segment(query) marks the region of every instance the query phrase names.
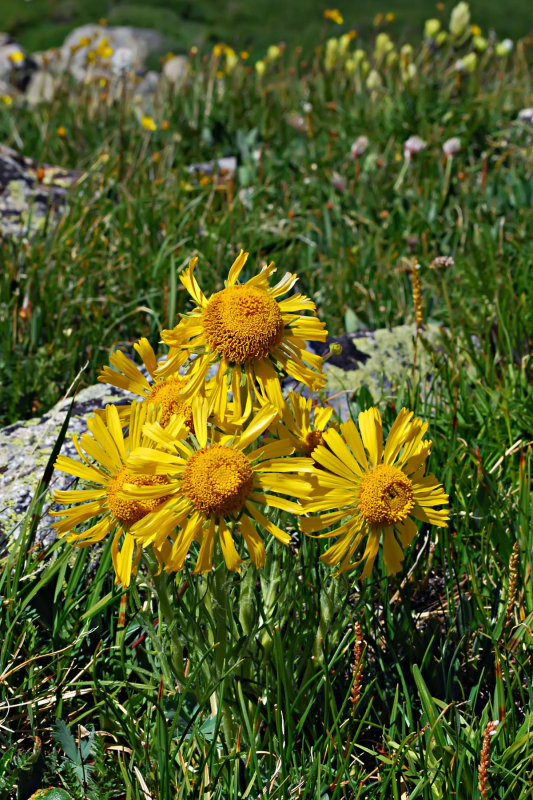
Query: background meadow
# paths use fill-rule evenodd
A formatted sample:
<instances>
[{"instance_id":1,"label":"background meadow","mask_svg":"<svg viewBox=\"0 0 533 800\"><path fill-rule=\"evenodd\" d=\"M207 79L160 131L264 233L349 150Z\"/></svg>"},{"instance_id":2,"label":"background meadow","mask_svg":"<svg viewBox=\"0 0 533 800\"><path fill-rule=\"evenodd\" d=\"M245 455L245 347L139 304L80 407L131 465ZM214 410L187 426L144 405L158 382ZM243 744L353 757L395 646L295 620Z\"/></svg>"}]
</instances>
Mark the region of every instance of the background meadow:
<instances>
[{"instance_id":1,"label":"background meadow","mask_svg":"<svg viewBox=\"0 0 533 800\"><path fill-rule=\"evenodd\" d=\"M51 103L34 108L0 103L0 141L39 161L82 171L63 218L32 237L0 241L0 418L2 425L41 414L61 397L82 368L81 385L91 385L116 346L129 351L140 335L157 347L159 332L189 306L176 274L197 254L203 291L218 291L239 248L250 250L250 273L266 259L300 275L299 290L312 297L331 334L416 324L410 265L420 263L423 323L441 326L439 347L427 347L433 367L429 385L413 368L388 392L359 391L349 398L351 414L378 404L386 433L402 405L430 422L431 467L450 495L451 519L448 529L421 529L397 578L387 578L381 561L364 583L348 573L335 580L318 558L325 547L289 526L295 546L270 545L264 570L248 567L238 576L220 567L206 576L160 576L157 595L146 563L125 596L114 584L109 545L77 551L58 541L46 547L36 541L37 520L45 511L40 490L25 522L3 545L1 572L0 715L0 797L24 800L43 785L61 787L77 800L93 799L382 798L510 798L532 798L532 622L533 618L531 458L532 398L533 127L521 110L531 105L531 52L528 38L497 54L503 36L528 33L507 8L498 36L476 52L469 23L464 36L435 47L423 35L424 20L413 5L411 50L400 50L407 36L383 20L342 47L325 44L348 30L314 14L312 44L278 33L270 40L257 39L257 54L229 69L227 53L205 46L190 54L190 75L179 89L168 88L143 106L134 100L134 87L114 102L108 85L74 87L67 78ZM235 173L209 175L187 167L229 155L238 158ZM37 0L11 12L12 28L30 39ZM266 60L263 75L254 64L283 35L289 45ZM403 143L416 134L426 146L406 160ZM449 158L441 149L450 137L460 137L460 150ZM354 156L351 146L360 135L369 139L364 152ZM447 31L450 8L435 12ZM218 37L234 44L229 32L213 25ZM92 3L90 14L115 14ZM433 261L442 255L454 258L446 267ZM175 656L182 648L187 676Z\"/></svg>"}]
</instances>

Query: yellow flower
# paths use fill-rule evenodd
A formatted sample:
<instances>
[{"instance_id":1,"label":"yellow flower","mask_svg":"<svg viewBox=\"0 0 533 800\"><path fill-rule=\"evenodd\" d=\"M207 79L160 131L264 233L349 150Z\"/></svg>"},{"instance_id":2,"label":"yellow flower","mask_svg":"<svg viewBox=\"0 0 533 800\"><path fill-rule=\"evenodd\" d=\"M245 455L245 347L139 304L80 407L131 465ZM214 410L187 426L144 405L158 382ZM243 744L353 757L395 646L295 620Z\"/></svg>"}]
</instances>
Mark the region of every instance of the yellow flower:
<instances>
[{"instance_id":1,"label":"yellow flower","mask_svg":"<svg viewBox=\"0 0 533 800\"><path fill-rule=\"evenodd\" d=\"M11 52L7 57L12 64L17 66L22 64L25 60L25 55L19 50Z\"/></svg>"},{"instance_id":2,"label":"yellow flower","mask_svg":"<svg viewBox=\"0 0 533 800\"><path fill-rule=\"evenodd\" d=\"M424 34L425 38L434 39L437 34L441 28L441 23L439 19L435 18L427 19L424 26Z\"/></svg>"},{"instance_id":3,"label":"yellow flower","mask_svg":"<svg viewBox=\"0 0 533 800\"><path fill-rule=\"evenodd\" d=\"M475 35L472 39L472 44L475 50L481 53L486 51L488 47L488 40L484 37L479 35Z\"/></svg>"},{"instance_id":4,"label":"yellow flower","mask_svg":"<svg viewBox=\"0 0 533 800\"><path fill-rule=\"evenodd\" d=\"M12 105L13 101L12 97L10 95L6 94L1 94L0 99L4 105L8 107Z\"/></svg>"},{"instance_id":5,"label":"yellow flower","mask_svg":"<svg viewBox=\"0 0 533 800\"><path fill-rule=\"evenodd\" d=\"M166 362L157 370L162 376L174 372L185 363L191 353L197 354L186 372L191 381L184 394L184 399L195 394L205 380L210 367L216 367L217 372L212 381L215 413L220 420L226 418L228 390L233 392L234 418L248 419L252 409L252 398L254 394L282 410L284 402L281 391L280 374L287 374L311 388L321 388L325 383L321 358L305 349L305 341L326 341L325 325L315 317L316 306L311 299L298 293L278 302L277 298L289 291L299 278L296 274L286 273L276 285L270 287L269 280L276 270L272 262L243 285L237 281L248 257L242 250L231 267L224 289L206 298L193 274L199 259L193 258L180 276L181 281L196 303L196 307L172 330L163 331L162 339L170 348ZM300 311L311 311L313 316L303 316Z\"/></svg>"},{"instance_id":6,"label":"yellow flower","mask_svg":"<svg viewBox=\"0 0 533 800\"><path fill-rule=\"evenodd\" d=\"M326 9L323 14L324 18L333 22L338 25L342 25L344 21L343 17L339 9Z\"/></svg>"},{"instance_id":7,"label":"yellow flower","mask_svg":"<svg viewBox=\"0 0 533 800\"><path fill-rule=\"evenodd\" d=\"M410 544L417 532L416 520L445 527L449 516L448 508L434 508L447 503L448 497L433 474L424 476L426 460L430 452L431 442L422 440L429 426L406 409L402 409L392 427L384 448L380 413L375 407L359 414L359 433L352 419L340 425L341 435L331 427L323 435L325 446L319 445L313 453L313 458L321 467L313 472L316 483L312 493L303 503L306 512L328 512L317 517L301 518L300 525L305 534L312 534L334 525L334 530L320 534L317 538L338 537L321 558L328 565L339 565L337 574L365 562L361 578L370 576L383 535L383 554L387 575L401 571L404 556L402 549ZM362 556L356 562L352 560L366 536L366 542Z\"/></svg>"},{"instance_id":8,"label":"yellow flower","mask_svg":"<svg viewBox=\"0 0 533 800\"><path fill-rule=\"evenodd\" d=\"M150 131L157 131L157 126L153 118L144 114L141 119L141 124L144 129Z\"/></svg>"},{"instance_id":9,"label":"yellow flower","mask_svg":"<svg viewBox=\"0 0 533 800\"><path fill-rule=\"evenodd\" d=\"M313 409L313 399L304 397L299 393L291 391L282 411L282 420L273 424L273 429L277 431L280 439L285 436L292 444L296 453L307 456L311 456L315 448L323 442L323 433L333 413L333 407L317 407Z\"/></svg>"},{"instance_id":10,"label":"yellow flower","mask_svg":"<svg viewBox=\"0 0 533 800\"><path fill-rule=\"evenodd\" d=\"M142 548L153 544L158 550L171 540L173 549L165 555L165 570L181 571L194 538L201 542L194 572L201 573L211 570L214 541L217 532L226 565L230 570L239 570L243 561L235 546L234 537L240 534L256 567L262 567L266 557L263 541L255 529L252 520L286 546L292 537L261 513L260 507L276 508L298 514L302 509L296 502L277 495L288 495L292 498L302 498L311 490L309 481L296 474L312 471L312 460L305 458L286 458L294 449L289 439L271 440L259 447L257 440L279 415L272 405L265 405L250 422L247 428L236 435L218 436L207 423L208 403L197 397L193 402L194 439L185 442L175 430L181 423L175 419L164 429L156 423L145 426L145 434L153 439L165 452L141 448L132 453L127 467L155 477L166 476L174 487L124 484L122 496L129 501L140 502L160 497L163 501L155 512L134 523L130 532Z\"/></svg>"},{"instance_id":11,"label":"yellow flower","mask_svg":"<svg viewBox=\"0 0 533 800\"><path fill-rule=\"evenodd\" d=\"M163 379L155 375L158 364L154 351L147 339L143 337L133 346L140 356L150 378L149 381L132 361L119 350L115 351L110 357L110 362L114 369L105 366L98 377L99 381L131 392L141 397L148 404L160 407L161 412L158 418L161 425L165 427L174 414L183 416L185 424L190 428L192 424L192 411L190 403L182 399L182 393L187 384L187 380L177 374L172 374ZM127 424L132 406L120 406L118 412L122 424Z\"/></svg>"},{"instance_id":12,"label":"yellow flower","mask_svg":"<svg viewBox=\"0 0 533 800\"><path fill-rule=\"evenodd\" d=\"M266 55L268 61L274 61L278 59L281 55L281 48L277 45L270 45L267 50L267 57Z\"/></svg>"},{"instance_id":13,"label":"yellow flower","mask_svg":"<svg viewBox=\"0 0 533 800\"><path fill-rule=\"evenodd\" d=\"M393 22L395 19L395 14L392 12L388 12L385 16L386 23L387 22Z\"/></svg>"},{"instance_id":14,"label":"yellow flower","mask_svg":"<svg viewBox=\"0 0 533 800\"><path fill-rule=\"evenodd\" d=\"M96 52L99 57L103 60L110 58L113 54L113 49L109 45L107 38L103 37L96 48Z\"/></svg>"},{"instance_id":15,"label":"yellow flower","mask_svg":"<svg viewBox=\"0 0 533 800\"><path fill-rule=\"evenodd\" d=\"M471 26L470 31L472 35L473 36L477 36L477 37L481 36L482 32L482 31L479 25L475 24Z\"/></svg>"},{"instance_id":16,"label":"yellow flower","mask_svg":"<svg viewBox=\"0 0 533 800\"><path fill-rule=\"evenodd\" d=\"M65 127L61 125L56 130L57 135L61 138L65 138L67 134L66 128Z\"/></svg>"},{"instance_id":17,"label":"yellow flower","mask_svg":"<svg viewBox=\"0 0 533 800\"><path fill-rule=\"evenodd\" d=\"M117 409L112 405L106 406L104 417L97 415L88 419L88 427L91 434L83 434L80 444L74 436L74 444L82 462L65 456L58 457L54 468L88 482L90 488L54 492L54 500L60 504L70 504L72 508L50 513L66 518L52 525L60 537L67 536L67 540L77 546L84 547L100 541L113 531L112 556L117 581L126 588L135 573L141 553L129 531L131 525L153 512L162 501L165 493L173 490L173 483L161 475L150 475L144 476L130 472L125 465L128 455L132 449L150 443L141 435L142 427L147 418L147 405L134 404L131 412L129 436L124 438ZM121 490L130 484L146 487L158 486L164 490L155 499L149 497L138 500L124 500L120 494ZM77 526L90 522L90 526L79 532L73 531Z\"/></svg>"}]
</instances>

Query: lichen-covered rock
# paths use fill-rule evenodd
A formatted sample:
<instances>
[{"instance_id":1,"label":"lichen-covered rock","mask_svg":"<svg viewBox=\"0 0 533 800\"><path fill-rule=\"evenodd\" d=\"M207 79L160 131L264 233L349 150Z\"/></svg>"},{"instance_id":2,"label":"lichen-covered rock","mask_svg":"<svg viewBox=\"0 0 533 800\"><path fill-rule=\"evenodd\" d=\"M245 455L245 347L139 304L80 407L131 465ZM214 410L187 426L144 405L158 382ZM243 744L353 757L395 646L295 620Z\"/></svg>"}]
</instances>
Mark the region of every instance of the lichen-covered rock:
<instances>
[{"instance_id":1,"label":"lichen-covered rock","mask_svg":"<svg viewBox=\"0 0 533 800\"><path fill-rule=\"evenodd\" d=\"M64 207L67 190L77 182L81 172L47 165L39 165L34 161L5 146L0 145L0 236L10 236L19 237L30 236L43 228L46 222L58 216Z\"/></svg>"},{"instance_id":2,"label":"lichen-covered rock","mask_svg":"<svg viewBox=\"0 0 533 800\"><path fill-rule=\"evenodd\" d=\"M68 398L61 401L42 417L15 423L0 431L0 540L4 540L6 536L18 536L20 526L29 507L58 437L73 398ZM79 392L75 399L67 435L61 450L62 454L78 458L72 440L72 433L80 435L86 431L86 419L93 412L104 407L106 403L122 403L132 396L114 387L99 384ZM51 489L66 489L72 482L72 477L59 472L55 472L44 502L45 513L38 527L38 539L51 541L50 524L52 520L46 512L52 502Z\"/></svg>"}]
</instances>

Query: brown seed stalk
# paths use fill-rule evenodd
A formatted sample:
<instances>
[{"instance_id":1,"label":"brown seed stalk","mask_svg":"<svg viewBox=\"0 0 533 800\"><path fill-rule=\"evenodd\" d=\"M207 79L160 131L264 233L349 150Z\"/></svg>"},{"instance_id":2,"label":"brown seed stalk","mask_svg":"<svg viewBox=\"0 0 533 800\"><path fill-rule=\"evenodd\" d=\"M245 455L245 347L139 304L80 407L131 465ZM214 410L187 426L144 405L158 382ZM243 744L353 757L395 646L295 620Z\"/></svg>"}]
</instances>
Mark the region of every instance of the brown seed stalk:
<instances>
[{"instance_id":1,"label":"brown seed stalk","mask_svg":"<svg viewBox=\"0 0 533 800\"><path fill-rule=\"evenodd\" d=\"M509 572L508 593L504 624L503 630L506 631L511 626L516 599L518 578L519 546L518 541L515 541L512 553L509 560Z\"/></svg>"},{"instance_id":2,"label":"brown seed stalk","mask_svg":"<svg viewBox=\"0 0 533 800\"><path fill-rule=\"evenodd\" d=\"M357 620L354 625L355 636L354 651L355 660L354 658L353 676L351 692L352 714L354 714L361 695L363 671L363 657L366 646L363 637L362 629L360 624Z\"/></svg>"},{"instance_id":3,"label":"brown seed stalk","mask_svg":"<svg viewBox=\"0 0 533 800\"><path fill-rule=\"evenodd\" d=\"M488 775L488 769L490 761L490 738L495 728L495 724L493 721L489 721L485 729L483 736L483 742L481 752L480 762L478 770L478 788L480 793L480 797L484 800L488 800L488 791L487 787Z\"/></svg>"}]
</instances>

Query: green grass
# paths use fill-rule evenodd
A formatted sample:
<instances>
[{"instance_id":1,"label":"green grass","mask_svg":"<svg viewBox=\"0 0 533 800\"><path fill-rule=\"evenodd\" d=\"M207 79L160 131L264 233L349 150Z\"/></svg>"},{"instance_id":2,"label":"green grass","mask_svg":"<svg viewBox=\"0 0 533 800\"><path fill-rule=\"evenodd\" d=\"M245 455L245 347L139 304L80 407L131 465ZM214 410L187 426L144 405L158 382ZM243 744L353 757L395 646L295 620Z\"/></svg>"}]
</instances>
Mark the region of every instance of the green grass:
<instances>
[{"instance_id":1,"label":"green grass","mask_svg":"<svg viewBox=\"0 0 533 800\"><path fill-rule=\"evenodd\" d=\"M135 2L116 3L105 0L33 0L24 4L18 0L4 0L2 29L12 33L29 51L60 45L72 27L105 18L111 23L157 28L169 38L169 45L184 52L193 44L213 43L222 40L237 48L248 48L259 54L272 42L284 41L291 45L314 46L322 28L322 13L328 4L317 0L301 0L289 3L278 0L261 1L239 0L222 6L214 0L197 0L193 3L182 0L150 0L149 5ZM368 32L377 13L393 12L396 16L392 30L412 36L419 34L425 20L441 13L447 19L454 3L446 3L443 13L437 10L435 4L417 0L392 0L387 4L372 0L366 2L339 4L345 19L344 31L354 27L359 31ZM520 37L531 29L531 17L527 5L521 0L510 0L504 5L493 0L475 0L471 4L473 20L485 30L494 28L503 36Z\"/></svg>"},{"instance_id":2,"label":"green grass","mask_svg":"<svg viewBox=\"0 0 533 800\"><path fill-rule=\"evenodd\" d=\"M405 86L396 67L382 69L383 85L374 95L341 68L326 74L319 54L304 65L290 48L260 82L240 66L217 92L213 68L199 56L189 85L151 110L160 127L152 134L143 131L133 111L90 101L91 87L75 94L68 85L49 108L1 111L0 139L39 160L87 170L59 226L24 243L3 240L1 246L0 335L7 344L0 358L0 405L5 423L41 412L55 403L87 360L87 385L117 345L128 351L141 334L155 342L189 305L175 274L196 254L203 291L218 290L239 247L251 250L252 269L266 259L299 274L302 291L312 296L332 335L348 327L377 328L415 321L407 258L419 257L424 320L442 325L442 345L431 353L435 379L429 389L407 378L382 397L362 391L351 399L352 415L377 402L387 431L403 404L430 422L431 467L450 495L451 525L438 531L422 525L399 576L387 579L380 559L370 580L356 581L352 572L334 580L318 558L325 546L318 540L297 538L298 550L271 543L263 571L248 567L238 576L221 567L201 579L186 568L182 574L156 577L148 556L127 593L126 626L119 627L120 588L114 585L109 543L77 551L62 542L34 547L35 522L43 512L39 494L18 539L7 543L0 571L0 798L24 800L40 785L64 786L76 800L207 798L421 800L476 800L482 741L489 720L501 720L491 743L487 797L509 800L531 799L533 585L530 568L533 543L530 440L533 421L531 265L533 258L531 129L511 124L531 96L531 72L521 46L507 62L489 59L459 84L451 66L461 52L442 51L431 60L423 50L415 52L419 73ZM237 153L240 165L235 180L218 184L188 175L188 163ZM365 645L361 697L354 709L351 703L356 619ZM401 184L403 140L417 132L429 145L413 159ZM458 134L463 147L447 170L440 151L444 139ZM358 169L349 156L350 143L363 132L371 141ZM443 272L429 266L435 255L453 255L456 265ZM308 122L298 131L287 121L311 102ZM509 564L514 546L518 554L515 594ZM335 172L347 181L344 189L333 186ZM31 301L31 313L19 314L25 297ZM284 520L285 529L296 531L295 519ZM261 145L261 161L251 155Z\"/></svg>"}]
</instances>

